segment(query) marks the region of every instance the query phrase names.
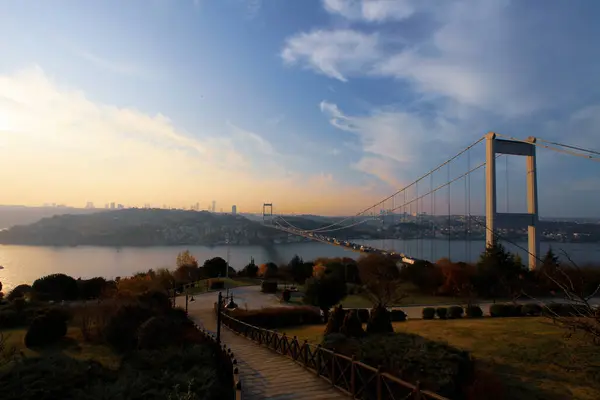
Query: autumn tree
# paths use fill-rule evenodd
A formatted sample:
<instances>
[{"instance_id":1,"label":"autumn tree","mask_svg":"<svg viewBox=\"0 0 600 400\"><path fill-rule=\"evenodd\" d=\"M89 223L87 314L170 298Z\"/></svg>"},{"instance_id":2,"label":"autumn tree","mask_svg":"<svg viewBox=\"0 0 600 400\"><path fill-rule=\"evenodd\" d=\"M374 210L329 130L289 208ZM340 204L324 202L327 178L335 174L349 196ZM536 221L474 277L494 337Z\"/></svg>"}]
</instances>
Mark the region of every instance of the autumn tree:
<instances>
[{"instance_id":1,"label":"autumn tree","mask_svg":"<svg viewBox=\"0 0 600 400\"><path fill-rule=\"evenodd\" d=\"M366 288L366 294L370 297L374 304L385 307L397 304L407 296L401 289L402 280L400 278L400 272L393 258L376 253L371 253L358 259L358 269L360 278Z\"/></svg>"},{"instance_id":2,"label":"autumn tree","mask_svg":"<svg viewBox=\"0 0 600 400\"><path fill-rule=\"evenodd\" d=\"M197 259L191 254L189 250L185 250L185 251L178 254L177 259L177 267L184 267L182 266L193 267L198 268L199 265Z\"/></svg>"},{"instance_id":3,"label":"autumn tree","mask_svg":"<svg viewBox=\"0 0 600 400\"><path fill-rule=\"evenodd\" d=\"M268 262L268 263L261 264L259 268L258 275L262 277L264 279L271 279L276 278L278 270L278 265L272 262Z\"/></svg>"}]
</instances>

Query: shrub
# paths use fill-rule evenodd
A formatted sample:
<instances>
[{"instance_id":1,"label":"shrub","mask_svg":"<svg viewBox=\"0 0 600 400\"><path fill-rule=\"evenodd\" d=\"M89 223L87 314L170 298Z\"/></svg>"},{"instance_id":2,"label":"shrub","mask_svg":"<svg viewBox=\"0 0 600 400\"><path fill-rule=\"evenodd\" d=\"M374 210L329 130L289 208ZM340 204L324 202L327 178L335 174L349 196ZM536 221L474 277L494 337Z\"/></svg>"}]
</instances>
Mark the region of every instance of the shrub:
<instances>
[{"instance_id":1,"label":"shrub","mask_svg":"<svg viewBox=\"0 0 600 400\"><path fill-rule=\"evenodd\" d=\"M130 305L123 305L118 308L114 315L109 319L104 331L106 341L116 350L120 352L127 352L137 348L137 332L140 325L153 316L152 310L137 304Z\"/></svg>"},{"instance_id":2,"label":"shrub","mask_svg":"<svg viewBox=\"0 0 600 400\"><path fill-rule=\"evenodd\" d=\"M290 302L291 298L291 291L288 289L284 289L282 293L282 298L284 302Z\"/></svg>"},{"instance_id":3,"label":"shrub","mask_svg":"<svg viewBox=\"0 0 600 400\"><path fill-rule=\"evenodd\" d=\"M139 327L138 336L138 348L143 349L157 349L174 345L182 345L183 328L181 321L177 321L173 318L162 316L157 316L150 318Z\"/></svg>"},{"instance_id":4,"label":"shrub","mask_svg":"<svg viewBox=\"0 0 600 400\"><path fill-rule=\"evenodd\" d=\"M462 398L461 389L472 380L473 363L468 352L457 349L443 343L433 341L414 334L402 333L395 333L387 335L369 336L362 340L360 351L357 355L359 360L369 365L380 365L386 370L409 382L419 381L424 389L430 390L449 398Z\"/></svg>"},{"instance_id":5,"label":"shrub","mask_svg":"<svg viewBox=\"0 0 600 400\"><path fill-rule=\"evenodd\" d=\"M67 332L67 319L65 313L58 310L49 310L48 312L35 318L32 322L25 336L25 345L29 348L40 347L57 342L59 340L65 336Z\"/></svg>"},{"instance_id":6,"label":"shrub","mask_svg":"<svg viewBox=\"0 0 600 400\"><path fill-rule=\"evenodd\" d=\"M359 340L355 338L349 337L343 334L339 333L336 333L324 336L321 344L323 348L334 351L341 354L351 356L359 353L361 344ZM327 356L325 352L324 356Z\"/></svg>"},{"instance_id":7,"label":"shrub","mask_svg":"<svg viewBox=\"0 0 600 400\"><path fill-rule=\"evenodd\" d=\"M172 307L171 299L169 297L165 292L154 290L150 290L144 292L137 297L139 302L144 306L149 307L149 308L160 312L164 312Z\"/></svg>"},{"instance_id":8,"label":"shrub","mask_svg":"<svg viewBox=\"0 0 600 400\"><path fill-rule=\"evenodd\" d=\"M432 307L424 307L422 311L422 315L423 319L429 320L434 319L436 311L436 309Z\"/></svg>"},{"instance_id":9,"label":"shrub","mask_svg":"<svg viewBox=\"0 0 600 400\"><path fill-rule=\"evenodd\" d=\"M449 319L455 319L462 318L464 311L462 307L460 306L452 306L448 308L447 317Z\"/></svg>"},{"instance_id":10,"label":"shrub","mask_svg":"<svg viewBox=\"0 0 600 400\"><path fill-rule=\"evenodd\" d=\"M368 309L357 309L357 311L358 317L361 322L361 323L365 324L368 322L370 314Z\"/></svg>"},{"instance_id":11,"label":"shrub","mask_svg":"<svg viewBox=\"0 0 600 400\"><path fill-rule=\"evenodd\" d=\"M326 275L322 278L311 278L306 281L305 286L305 291L303 301L307 304L319 307L323 312L324 316L327 317L329 309L339 303L346 295L346 284L340 279Z\"/></svg>"},{"instance_id":12,"label":"shrub","mask_svg":"<svg viewBox=\"0 0 600 400\"><path fill-rule=\"evenodd\" d=\"M465 310L466 310L466 316L470 318L478 318L483 317L483 310L478 306L467 306Z\"/></svg>"},{"instance_id":13,"label":"shrub","mask_svg":"<svg viewBox=\"0 0 600 400\"><path fill-rule=\"evenodd\" d=\"M261 291L264 293L276 293L277 291L277 282L275 281L262 281L261 286Z\"/></svg>"},{"instance_id":14,"label":"shrub","mask_svg":"<svg viewBox=\"0 0 600 400\"><path fill-rule=\"evenodd\" d=\"M56 301L67 300L76 300L78 296L78 288L77 281L73 278L64 274L53 274L37 279L32 286L32 290L38 300L52 300Z\"/></svg>"},{"instance_id":15,"label":"shrub","mask_svg":"<svg viewBox=\"0 0 600 400\"><path fill-rule=\"evenodd\" d=\"M395 322L402 322L406 321L407 317L406 313L399 309L392 309L390 312L390 321Z\"/></svg>"},{"instance_id":16,"label":"shrub","mask_svg":"<svg viewBox=\"0 0 600 400\"><path fill-rule=\"evenodd\" d=\"M24 297L16 297L18 298L14 298L11 303L12 306L16 312L22 312L24 309L26 305L26 302Z\"/></svg>"},{"instance_id":17,"label":"shrub","mask_svg":"<svg viewBox=\"0 0 600 400\"><path fill-rule=\"evenodd\" d=\"M211 279L209 282L209 289L211 290L215 290L224 289L225 287L225 281L221 280L215 280Z\"/></svg>"},{"instance_id":18,"label":"shrub","mask_svg":"<svg viewBox=\"0 0 600 400\"><path fill-rule=\"evenodd\" d=\"M508 311L510 316L516 317L519 316L523 316L522 308L522 304L507 304Z\"/></svg>"},{"instance_id":19,"label":"shrub","mask_svg":"<svg viewBox=\"0 0 600 400\"><path fill-rule=\"evenodd\" d=\"M390 313L384 306L378 305L373 308L370 313L370 317L368 321L366 330L367 334L375 334L388 333L393 332L393 329L390 318Z\"/></svg>"},{"instance_id":20,"label":"shrub","mask_svg":"<svg viewBox=\"0 0 600 400\"><path fill-rule=\"evenodd\" d=\"M524 315L533 316L537 316L541 315L542 311L542 307L538 304L534 303L528 303L523 305L522 310L522 311Z\"/></svg>"},{"instance_id":21,"label":"shrub","mask_svg":"<svg viewBox=\"0 0 600 400\"><path fill-rule=\"evenodd\" d=\"M0 329L10 329L22 326L27 324L27 320L24 314L15 312L17 311L6 309L0 312Z\"/></svg>"},{"instance_id":22,"label":"shrub","mask_svg":"<svg viewBox=\"0 0 600 400\"><path fill-rule=\"evenodd\" d=\"M306 307L278 307L249 310L237 309L233 311L224 311L230 316L248 324L268 329L275 329L292 326L296 326L310 324L322 324L323 322L319 310L313 307L304 306Z\"/></svg>"},{"instance_id":23,"label":"shrub","mask_svg":"<svg viewBox=\"0 0 600 400\"><path fill-rule=\"evenodd\" d=\"M506 304L492 304L490 307L490 316L493 317L506 317L510 316L511 312L510 306Z\"/></svg>"},{"instance_id":24,"label":"shrub","mask_svg":"<svg viewBox=\"0 0 600 400\"><path fill-rule=\"evenodd\" d=\"M359 318L356 310L350 310L346 314L340 332L345 335L349 337L360 338L364 336L366 331L362 328L362 324Z\"/></svg>"},{"instance_id":25,"label":"shrub","mask_svg":"<svg viewBox=\"0 0 600 400\"><path fill-rule=\"evenodd\" d=\"M346 314L346 312L340 304L338 307L334 308L333 312L329 316L324 332L324 335L327 335L335 333L340 333L341 329L343 325Z\"/></svg>"},{"instance_id":26,"label":"shrub","mask_svg":"<svg viewBox=\"0 0 600 400\"><path fill-rule=\"evenodd\" d=\"M8 301L12 301L17 298L21 298L24 297L29 294L32 290L31 286L26 284L22 284L17 286L7 295L7 299Z\"/></svg>"},{"instance_id":27,"label":"shrub","mask_svg":"<svg viewBox=\"0 0 600 400\"><path fill-rule=\"evenodd\" d=\"M445 319L447 318L448 310L446 307L440 307L436 308L436 315L441 319Z\"/></svg>"}]
</instances>

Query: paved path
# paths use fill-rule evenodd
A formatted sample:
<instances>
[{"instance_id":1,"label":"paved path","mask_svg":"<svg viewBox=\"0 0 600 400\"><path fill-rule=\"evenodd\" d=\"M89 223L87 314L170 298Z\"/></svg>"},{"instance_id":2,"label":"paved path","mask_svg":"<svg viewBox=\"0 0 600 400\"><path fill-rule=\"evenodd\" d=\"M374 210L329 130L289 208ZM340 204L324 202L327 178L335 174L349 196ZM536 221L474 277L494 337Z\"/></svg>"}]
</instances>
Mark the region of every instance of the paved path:
<instances>
[{"instance_id":1,"label":"paved path","mask_svg":"<svg viewBox=\"0 0 600 400\"><path fill-rule=\"evenodd\" d=\"M300 400L341 399L349 398L320 378L289 359L234 333L223 326L221 333L222 342L231 348L238 363L242 382L242 391L244 400L260 400L264 399L285 400L296 399ZM201 296L193 303L194 307L189 307L189 315L200 325L212 332L216 332L216 318L211 308L216 298L216 293L210 293Z\"/></svg>"}]
</instances>

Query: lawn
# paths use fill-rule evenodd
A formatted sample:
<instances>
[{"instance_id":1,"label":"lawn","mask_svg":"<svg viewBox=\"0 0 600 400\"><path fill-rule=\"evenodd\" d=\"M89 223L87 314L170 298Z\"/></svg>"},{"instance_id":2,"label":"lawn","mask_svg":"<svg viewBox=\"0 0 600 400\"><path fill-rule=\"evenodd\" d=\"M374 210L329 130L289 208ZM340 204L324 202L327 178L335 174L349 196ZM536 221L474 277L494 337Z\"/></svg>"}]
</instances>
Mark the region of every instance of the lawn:
<instances>
[{"instance_id":1,"label":"lawn","mask_svg":"<svg viewBox=\"0 0 600 400\"><path fill-rule=\"evenodd\" d=\"M259 285L261 283L255 279L243 278L211 278L214 280L221 280L225 282L225 289L229 289L238 287L245 286ZM207 282L211 280L212 279L201 280L202 281L195 282L195 286L188 289L188 294L196 294L203 293L207 292Z\"/></svg>"},{"instance_id":2,"label":"lawn","mask_svg":"<svg viewBox=\"0 0 600 400\"><path fill-rule=\"evenodd\" d=\"M118 369L121 359L121 357L112 351L108 346L91 344L84 341L81 335L79 328L69 327L66 336L58 343L52 346L45 348L39 352L25 347L24 342L24 338L27 331L27 328L18 329L4 330L0 331L6 340L6 349L15 348L18 352L22 352L27 357L45 356L53 354L61 353L77 360L94 360L111 369Z\"/></svg>"},{"instance_id":3,"label":"lawn","mask_svg":"<svg viewBox=\"0 0 600 400\"><path fill-rule=\"evenodd\" d=\"M484 370L492 371L505 385L507 399L575 399L590 400L600 398L600 370L582 365L597 365L600 358L600 349L596 346L583 344L575 338L566 339L564 330L560 329L544 318L528 318L493 318L450 320L412 320L402 323L394 323L394 330L418 334L430 339L446 342L453 346L470 351ZM322 340L323 325L285 329L286 334L317 343Z\"/></svg>"}]
</instances>

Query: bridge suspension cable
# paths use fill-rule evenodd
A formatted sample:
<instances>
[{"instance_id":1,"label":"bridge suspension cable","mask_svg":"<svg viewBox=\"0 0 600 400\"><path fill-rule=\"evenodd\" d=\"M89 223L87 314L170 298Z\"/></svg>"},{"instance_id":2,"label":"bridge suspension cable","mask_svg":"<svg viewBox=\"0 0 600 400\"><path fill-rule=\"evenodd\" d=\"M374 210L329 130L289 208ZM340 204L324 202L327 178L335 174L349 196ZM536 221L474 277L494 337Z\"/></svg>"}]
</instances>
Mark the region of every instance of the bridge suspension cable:
<instances>
[{"instance_id":1,"label":"bridge suspension cable","mask_svg":"<svg viewBox=\"0 0 600 400\"><path fill-rule=\"evenodd\" d=\"M382 205L386 201L391 199L395 196L405 191L425 178L449 164L458 158L463 154L484 140L486 136L483 136L443 163L423 175L411 183L380 201L352 216L344 218L339 221L333 223L320 228L311 229L307 230L295 228L305 233L325 232L325 229L332 228L356 217L361 216L375 208ZM399 208L400 207L394 207L390 212Z\"/></svg>"},{"instance_id":2,"label":"bridge suspension cable","mask_svg":"<svg viewBox=\"0 0 600 400\"><path fill-rule=\"evenodd\" d=\"M505 135L500 134L496 134L497 136L505 138L511 140L530 144L557 152L583 158L588 159L595 162L600 162L600 157L596 157L591 154L596 154L600 156L600 152L593 150L582 148L575 146L558 143L544 140L540 138L536 138L536 142L531 142L527 140L520 139ZM558 146L563 147L574 150L585 152L589 154L583 154L568 150L557 148L551 146ZM547 143L549 144L542 144Z\"/></svg>"}]
</instances>

